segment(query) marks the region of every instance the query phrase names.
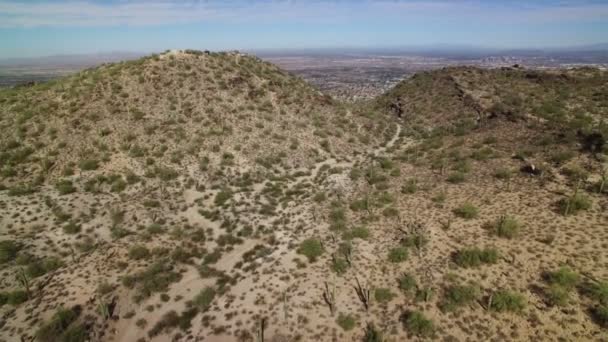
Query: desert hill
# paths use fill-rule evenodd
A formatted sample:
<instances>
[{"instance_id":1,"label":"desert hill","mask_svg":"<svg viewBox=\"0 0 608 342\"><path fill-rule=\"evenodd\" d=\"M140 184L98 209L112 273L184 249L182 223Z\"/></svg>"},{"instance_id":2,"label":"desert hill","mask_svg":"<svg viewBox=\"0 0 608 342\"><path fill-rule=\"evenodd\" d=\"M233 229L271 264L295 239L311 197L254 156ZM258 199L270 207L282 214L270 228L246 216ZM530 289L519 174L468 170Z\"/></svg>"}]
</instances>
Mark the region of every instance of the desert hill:
<instances>
[{"instance_id":1,"label":"desert hill","mask_svg":"<svg viewBox=\"0 0 608 342\"><path fill-rule=\"evenodd\" d=\"M244 54L172 51L135 61L101 66L55 82L0 91L1 158L0 225L0 340L77 341L276 341L529 340L601 340L607 338L608 302L607 244L606 127L608 74L596 70L536 71L515 67L497 70L458 67L417 74L369 103L349 105L339 103L270 64Z\"/></svg>"}]
</instances>

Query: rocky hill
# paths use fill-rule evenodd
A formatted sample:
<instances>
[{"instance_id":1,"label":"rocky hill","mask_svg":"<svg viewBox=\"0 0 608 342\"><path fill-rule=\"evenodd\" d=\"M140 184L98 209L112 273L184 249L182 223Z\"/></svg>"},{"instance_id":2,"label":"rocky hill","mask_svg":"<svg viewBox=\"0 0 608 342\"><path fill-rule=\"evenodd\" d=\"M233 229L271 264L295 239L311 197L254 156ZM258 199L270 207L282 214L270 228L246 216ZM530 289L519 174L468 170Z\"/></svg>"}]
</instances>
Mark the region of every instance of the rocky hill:
<instances>
[{"instance_id":1,"label":"rocky hill","mask_svg":"<svg viewBox=\"0 0 608 342\"><path fill-rule=\"evenodd\" d=\"M417 74L380 97L363 105L341 104L272 65L243 54L172 51L135 61L101 66L54 82L0 91L1 154L0 229L0 340L54 341L310 341L491 340L605 340L608 317L608 256L604 252L608 239L606 147L607 74L593 69L542 72L513 68L490 70L462 67Z\"/></svg>"}]
</instances>

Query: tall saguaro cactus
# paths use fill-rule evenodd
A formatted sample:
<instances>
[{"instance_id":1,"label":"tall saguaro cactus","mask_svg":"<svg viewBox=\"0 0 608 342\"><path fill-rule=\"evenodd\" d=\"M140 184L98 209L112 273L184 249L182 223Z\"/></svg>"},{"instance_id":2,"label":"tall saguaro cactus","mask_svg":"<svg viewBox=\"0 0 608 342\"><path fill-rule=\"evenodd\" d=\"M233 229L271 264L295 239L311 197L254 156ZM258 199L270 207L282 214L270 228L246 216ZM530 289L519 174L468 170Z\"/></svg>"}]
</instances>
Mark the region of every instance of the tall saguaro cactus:
<instances>
[{"instance_id":1,"label":"tall saguaro cactus","mask_svg":"<svg viewBox=\"0 0 608 342\"><path fill-rule=\"evenodd\" d=\"M357 295L364 306L366 311L368 311L371 304L371 291L369 287L370 286L362 286L358 278L359 277L355 277L356 282L356 286L355 288Z\"/></svg>"},{"instance_id":2,"label":"tall saguaro cactus","mask_svg":"<svg viewBox=\"0 0 608 342\"><path fill-rule=\"evenodd\" d=\"M323 295L323 297L325 301L329 307L331 315L334 316L336 307L336 295L335 284L332 284L331 290L329 286L329 285L326 281L325 283L325 289Z\"/></svg>"}]
</instances>

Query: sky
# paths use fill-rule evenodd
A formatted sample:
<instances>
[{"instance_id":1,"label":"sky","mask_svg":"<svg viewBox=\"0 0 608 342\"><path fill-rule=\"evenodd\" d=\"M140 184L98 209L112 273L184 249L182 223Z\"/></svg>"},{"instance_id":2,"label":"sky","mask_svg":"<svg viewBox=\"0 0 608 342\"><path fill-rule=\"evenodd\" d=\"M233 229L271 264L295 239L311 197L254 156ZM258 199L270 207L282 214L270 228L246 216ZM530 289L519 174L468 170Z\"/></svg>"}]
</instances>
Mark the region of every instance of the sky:
<instances>
[{"instance_id":1,"label":"sky","mask_svg":"<svg viewBox=\"0 0 608 342\"><path fill-rule=\"evenodd\" d=\"M449 45L495 48L534 48L559 47L608 43L608 0L408 0L150 0L0 0L0 59L70 54L82 54L116 52L158 52L168 49L251 50L275 49L340 48L374 48Z\"/></svg>"}]
</instances>

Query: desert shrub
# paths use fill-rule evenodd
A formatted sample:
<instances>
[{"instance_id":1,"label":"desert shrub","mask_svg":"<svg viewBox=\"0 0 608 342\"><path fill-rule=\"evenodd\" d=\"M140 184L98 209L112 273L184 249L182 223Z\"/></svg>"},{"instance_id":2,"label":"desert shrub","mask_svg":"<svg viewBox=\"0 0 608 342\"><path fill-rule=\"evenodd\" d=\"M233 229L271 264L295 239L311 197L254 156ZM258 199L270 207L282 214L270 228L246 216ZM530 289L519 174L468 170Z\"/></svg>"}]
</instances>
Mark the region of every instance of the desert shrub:
<instances>
[{"instance_id":1,"label":"desert shrub","mask_svg":"<svg viewBox=\"0 0 608 342\"><path fill-rule=\"evenodd\" d=\"M157 336L163 332L167 333L178 326L180 322L180 318L176 311L172 310L165 313L157 323L149 330L148 335L151 338Z\"/></svg>"},{"instance_id":2,"label":"desert shrub","mask_svg":"<svg viewBox=\"0 0 608 342\"><path fill-rule=\"evenodd\" d=\"M600 325L605 328L608 328L608 306L604 305L600 305L595 307L591 310L592 316L596 322Z\"/></svg>"},{"instance_id":3,"label":"desert shrub","mask_svg":"<svg viewBox=\"0 0 608 342\"><path fill-rule=\"evenodd\" d=\"M402 241L402 245L407 247L411 247L415 248L420 249L426 245L428 244L429 240L426 236L422 234L417 233L408 236Z\"/></svg>"},{"instance_id":4,"label":"desert shrub","mask_svg":"<svg viewBox=\"0 0 608 342\"><path fill-rule=\"evenodd\" d=\"M73 342L85 341L87 337L86 331L73 324L79 316L79 310L74 309L72 310L61 308L56 311L56 313L51 317L50 321L42 325L36 333L36 340L43 342L54 342L58 341Z\"/></svg>"},{"instance_id":5,"label":"desert shrub","mask_svg":"<svg viewBox=\"0 0 608 342\"><path fill-rule=\"evenodd\" d=\"M29 278L35 278L43 275L49 272L56 270L64 265L60 259L56 257L50 257L40 260L35 260L31 262L26 266L25 271Z\"/></svg>"},{"instance_id":6,"label":"desert shrub","mask_svg":"<svg viewBox=\"0 0 608 342\"><path fill-rule=\"evenodd\" d=\"M408 256L408 252L407 248L403 246L398 246L400 247L395 247L390 249L389 251L388 258L390 262L397 263L402 262L407 260Z\"/></svg>"},{"instance_id":7,"label":"desert shrub","mask_svg":"<svg viewBox=\"0 0 608 342\"><path fill-rule=\"evenodd\" d=\"M579 275L568 267L564 266L555 271L546 273L545 278L548 283L554 285L558 285L567 288L574 288L579 282Z\"/></svg>"},{"instance_id":8,"label":"desert shrub","mask_svg":"<svg viewBox=\"0 0 608 342\"><path fill-rule=\"evenodd\" d=\"M226 202L232 198L232 191L229 189L224 189L217 193L214 199L214 202L216 206L223 206Z\"/></svg>"},{"instance_id":9,"label":"desert shrub","mask_svg":"<svg viewBox=\"0 0 608 342\"><path fill-rule=\"evenodd\" d=\"M584 289L585 294L586 294L592 299L603 305L608 305L608 282L595 282L586 285Z\"/></svg>"},{"instance_id":10,"label":"desert shrub","mask_svg":"<svg viewBox=\"0 0 608 342\"><path fill-rule=\"evenodd\" d=\"M76 191L76 188L75 188L70 180L59 180L55 185L58 192L62 195L68 194L72 193Z\"/></svg>"},{"instance_id":11,"label":"desert shrub","mask_svg":"<svg viewBox=\"0 0 608 342\"><path fill-rule=\"evenodd\" d=\"M317 192L313 197L313 201L320 203L326 200L326 196L325 192L319 191L321 192Z\"/></svg>"},{"instance_id":12,"label":"desert shrub","mask_svg":"<svg viewBox=\"0 0 608 342\"><path fill-rule=\"evenodd\" d=\"M31 194L36 192L36 189L30 184L18 184L13 186L8 189L8 196L23 196Z\"/></svg>"},{"instance_id":13,"label":"desert shrub","mask_svg":"<svg viewBox=\"0 0 608 342\"><path fill-rule=\"evenodd\" d=\"M545 289L545 294L549 303L553 305L564 306L568 303L570 293L578 284L580 279L578 274L567 267L560 267L558 270L546 273L544 277L549 286Z\"/></svg>"},{"instance_id":14,"label":"desert shrub","mask_svg":"<svg viewBox=\"0 0 608 342\"><path fill-rule=\"evenodd\" d=\"M567 306L570 295L571 290L567 288L557 285L549 285L544 291L547 301L550 305L561 306Z\"/></svg>"},{"instance_id":15,"label":"desert shrub","mask_svg":"<svg viewBox=\"0 0 608 342\"><path fill-rule=\"evenodd\" d=\"M5 298L4 299L5 303L14 306L16 306L27 301L29 299L28 296L27 292L23 290L17 290L13 291L7 292L1 295L0 296Z\"/></svg>"},{"instance_id":16,"label":"desert shrub","mask_svg":"<svg viewBox=\"0 0 608 342\"><path fill-rule=\"evenodd\" d=\"M431 337L434 333L435 328L433 322L425 316L422 312L418 311L412 311L404 314L402 319L405 328L410 334L415 335L421 337Z\"/></svg>"},{"instance_id":17,"label":"desert shrub","mask_svg":"<svg viewBox=\"0 0 608 342\"><path fill-rule=\"evenodd\" d=\"M193 300L193 304L202 312L204 312L208 310L216 295L216 290L211 287L206 287L201 290Z\"/></svg>"},{"instance_id":18,"label":"desert shrub","mask_svg":"<svg viewBox=\"0 0 608 342\"><path fill-rule=\"evenodd\" d=\"M501 312L506 311L515 312L519 312L523 310L526 305L526 301L524 296L518 293L506 290L500 290L493 294L489 307L490 310Z\"/></svg>"},{"instance_id":19,"label":"desert shrub","mask_svg":"<svg viewBox=\"0 0 608 342\"><path fill-rule=\"evenodd\" d=\"M574 215L581 211L585 211L591 209L592 205L591 199L586 195L581 193L577 193L577 194L573 196L568 198L564 198L558 202L559 209L563 214Z\"/></svg>"},{"instance_id":20,"label":"desert shrub","mask_svg":"<svg viewBox=\"0 0 608 342\"><path fill-rule=\"evenodd\" d=\"M415 279L412 275L405 273L398 278L398 285L399 289L405 293L413 293L415 292L417 288L417 284Z\"/></svg>"},{"instance_id":21,"label":"desert shrub","mask_svg":"<svg viewBox=\"0 0 608 342\"><path fill-rule=\"evenodd\" d=\"M589 176L589 172L581 167L580 165L570 165L563 168L562 172L569 180L574 182L580 180L586 180Z\"/></svg>"},{"instance_id":22,"label":"desert shrub","mask_svg":"<svg viewBox=\"0 0 608 342\"><path fill-rule=\"evenodd\" d=\"M499 218L495 224L495 231L498 236L501 237L510 239L516 237L518 234L520 229L520 225L518 221L514 218L510 216L504 216Z\"/></svg>"},{"instance_id":23,"label":"desert shrub","mask_svg":"<svg viewBox=\"0 0 608 342\"><path fill-rule=\"evenodd\" d=\"M363 226L360 226L353 228L349 231L344 232L343 237L344 239L349 240L357 238L365 240L369 237L369 229Z\"/></svg>"},{"instance_id":24,"label":"desert shrub","mask_svg":"<svg viewBox=\"0 0 608 342\"><path fill-rule=\"evenodd\" d=\"M130 259L136 260L140 260L148 258L150 256L150 252L148 248L146 246L140 245L135 245L130 248L128 254Z\"/></svg>"},{"instance_id":25,"label":"desert shrub","mask_svg":"<svg viewBox=\"0 0 608 342\"><path fill-rule=\"evenodd\" d=\"M99 168L99 161L94 159L84 159L79 162L79 168L84 171L88 171L95 170Z\"/></svg>"},{"instance_id":26,"label":"desert shrub","mask_svg":"<svg viewBox=\"0 0 608 342\"><path fill-rule=\"evenodd\" d=\"M456 264L462 267L476 267L480 266L484 264L494 264L498 261L499 255L498 251L494 248L490 248L480 249L475 247L459 250L454 256L454 260Z\"/></svg>"},{"instance_id":27,"label":"desert shrub","mask_svg":"<svg viewBox=\"0 0 608 342\"><path fill-rule=\"evenodd\" d=\"M63 231L67 234L74 235L72 234L77 234L81 232L81 225L77 224L76 223L71 221L63 227Z\"/></svg>"},{"instance_id":28,"label":"desert shrub","mask_svg":"<svg viewBox=\"0 0 608 342\"><path fill-rule=\"evenodd\" d=\"M319 256L323 254L324 248L320 240L313 238L309 238L302 242L297 250L297 253L305 255L308 258L309 262L315 262Z\"/></svg>"},{"instance_id":29,"label":"desert shrub","mask_svg":"<svg viewBox=\"0 0 608 342\"><path fill-rule=\"evenodd\" d=\"M146 229L149 234L154 235L160 234L164 232L164 228L160 224L156 223L151 223Z\"/></svg>"},{"instance_id":30,"label":"desert shrub","mask_svg":"<svg viewBox=\"0 0 608 342\"><path fill-rule=\"evenodd\" d=\"M345 314L339 313L338 318L337 317L336 322L344 331L348 331L353 329L356 325L356 319L353 315L349 314Z\"/></svg>"},{"instance_id":31,"label":"desert shrub","mask_svg":"<svg viewBox=\"0 0 608 342\"><path fill-rule=\"evenodd\" d=\"M511 178L512 174L512 172L510 169L506 168L499 168L494 171L494 177L498 179L506 180Z\"/></svg>"},{"instance_id":32,"label":"desert shrub","mask_svg":"<svg viewBox=\"0 0 608 342\"><path fill-rule=\"evenodd\" d=\"M388 207L384 209L382 213L385 217L397 217L399 214L399 210L393 207Z\"/></svg>"},{"instance_id":33,"label":"desert shrub","mask_svg":"<svg viewBox=\"0 0 608 342\"><path fill-rule=\"evenodd\" d=\"M551 153L550 160L555 164L559 165L563 164L573 158L574 158L575 154L575 153L569 150L562 150L564 151L559 151L552 154Z\"/></svg>"},{"instance_id":34,"label":"desert shrub","mask_svg":"<svg viewBox=\"0 0 608 342\"><path fill-rule=\"evenodd\" d=\"M62 335L61 342L83 342L88 341L88 332L86 328L83 324L74 324L67 329Z\"/></svg>"},{"instance_id":35,"label":"desert shrub","mask_svg":"<svg viewBox=\"0 0 608 342\"><path fill-rule=\"evenodd\" d=\"M14 260L17 256L18 251L21 249L21 245L16 242L12 240L5 240L0 242L0 264L2 264Z\"/></svg>"},{"instance_id":36,"label":"desert shrub","mask_svg":"<svg viewBox=\"0 0 608 342\"><path fill-rule=\"evenodd\" d=\"M374 291L374 297L377 302L382 303L386 303L391 301L396 295L392 293L390 289L386 288L376 288Z\"/></svg>"},{"instance_id":37,"label":"desert shrub","mask_svg":"<svg viewBox=\"0 0 608 342\"><path fill-rule=\"evenodd\" d=\"M468 305L476 301L479 296L479 290L476 286L462 285L450 285L445 291L445 293L441 303L440 304L441 309L445 311L453 311L463 306Z\"/></svg>"},{"instance_id":38,"label":"desert shrub","mask_svg":"<svg viewBox=\"0 0 608 342\"><path fill-rule=\"evenodd\" d=\"M139 303L153 294L159 292L165 292L171 283L181 280L181 275L175 271L173 265L165 261L160 261L153 264L146 269L133 275L127 275L122 279L123 285L129 288L136 288L135 301Z\"/></svg>"},{"instance_id":39,"label":"desert shrub","mask_svg":"<svg viewBox=\"0 0 608 342\"><path fill-rule=\"evenodd\" d=\"M121 192L125 190L127 186L127 182L125 182L122 178L118 178L111 183L110 190L112 192L117 193Z\"/></svg>"},{"instance_id":40,"label":"desert shrub","mask_svg":"<svg viewBox=\"0 0 608 342\"><path fill-rule=\"evenodd\" d=\"M366 326L365 333L363 338L363 342L383 342L384 340L383 333L374 326L373 323L368 323L367 328Z\"/></svg>"},{"instance_id":41,"label":"desert shrub","mask_svg":"<svg viewBox=\"0 0 608 342\"><path fill-rule=\"evenodd\" d=\"M446 180L450 183L455 184L457 184L462 183L466 181L466 177L465 173L458 171L459 172L454 172L449 174Z\"/></svg>"},{"instance_id":42,"label":"desert shrub","mask_svg":"<svg viewBox=\"0 0 608 342\"><path fill-rule=\"evenodd\" d=\"M166 167L157 167L154 169L154 173L159 179L163 181L167 181L175 179L179 176L178 172L170 168Z\"/></svg>"},{"instance_id":43,"label":"desert shrub","mask_svg":"<svg viewBox=\"0 0 608 342\"><path fill-rule=\"evenodd\" d=\"M461 205L461 206L454 209L453 212L456 216L466 219L472 219L477 217L479 211L477 207L470 203L465 203Z\"/></svg>"},{"instance_id":44,"label":"desert shrub","mask_svg":"<svg viewBox=\"0 0 608 342\"><path fill-rule=\"evenodd\" d=\"M334 256L332 259L331 266L332 270L338 274L339 275L345 274L348 268L348 264L347 261L343 258Z\"/></svg>"},{"instance_id":45,"label":"desert shrub","mask_svg":"<svg viewBox=\"0 0 608 342\"><path fill-rule=\"evenodd\" d=\"M418 190L417 179L410 179L406 181L406 184L401 187L401 193L408 194L413 194Z\"/></svg>"}]
</instances>

